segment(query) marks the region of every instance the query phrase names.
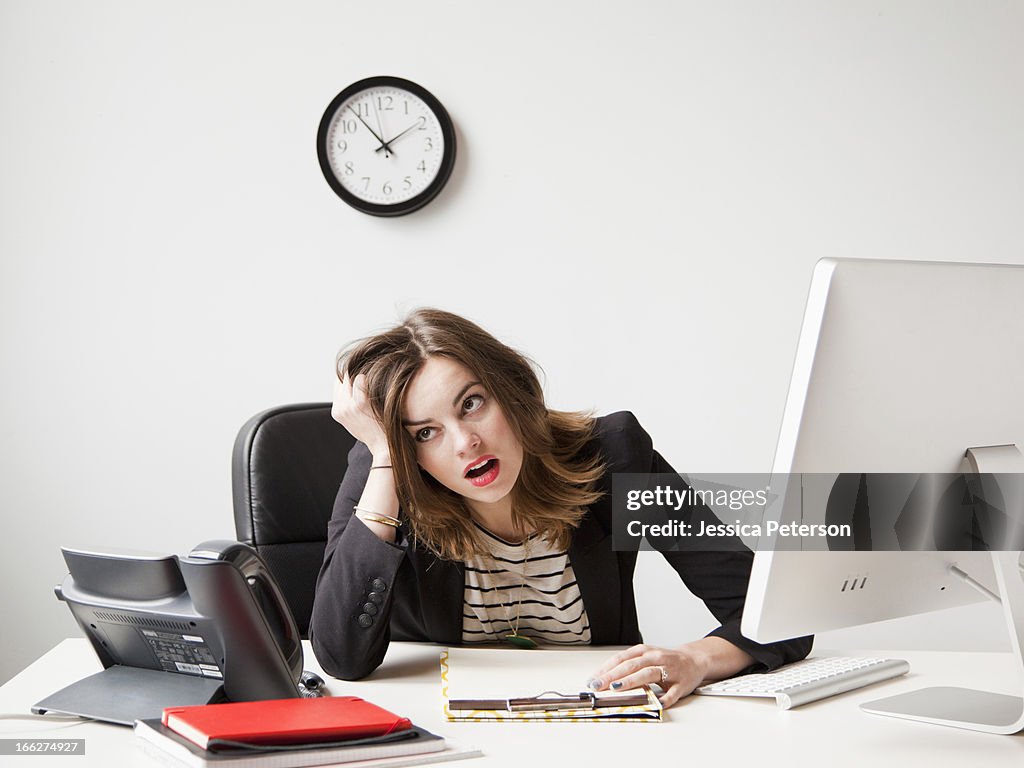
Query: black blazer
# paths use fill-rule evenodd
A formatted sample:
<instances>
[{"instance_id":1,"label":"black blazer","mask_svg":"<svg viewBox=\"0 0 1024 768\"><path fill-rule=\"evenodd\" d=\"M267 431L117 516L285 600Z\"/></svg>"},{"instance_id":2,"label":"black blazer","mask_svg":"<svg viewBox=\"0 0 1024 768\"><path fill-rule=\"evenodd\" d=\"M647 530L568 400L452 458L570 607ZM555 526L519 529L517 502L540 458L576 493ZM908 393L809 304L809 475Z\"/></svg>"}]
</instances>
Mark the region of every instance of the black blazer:
<instances>
[{"instance_id":1,"label":"black blazer","mask_svg":"<svg viewBox=\"0 0 1024 768\"><path fill-rule=\"evenodd\" d=\"M328 530L324 561L318 579L309 632L312 647L323 669L335 677L352 680L366 676L381 664L391 639L460 645L462 635L464 576L463 563L439 559L421 546L414 547L401 530L395 544L381 541L360 522L349 524L370 470L371 455L365 445L357 443L350 453L348 469L341 484ZM611 486L613 473L676 473L653 448L651 439L630 412L620 412L596 419L596 431L586 450L600 453L607 469L598 486L605 494L591 506L572 538L569 555L588 616L593 644L633 645L641 642L633 586L636 552L613 552ZM763 646L740 635L740 623L753 555L743 547L738 551L698 551L662 553L690 590L703 600L721 625L710 634L728 640L754 657L758 667L771 668L805 657L812 646L808 637ZM703 507L693 512L716 522L712 512Z\"/></svg>"}]
</instances>

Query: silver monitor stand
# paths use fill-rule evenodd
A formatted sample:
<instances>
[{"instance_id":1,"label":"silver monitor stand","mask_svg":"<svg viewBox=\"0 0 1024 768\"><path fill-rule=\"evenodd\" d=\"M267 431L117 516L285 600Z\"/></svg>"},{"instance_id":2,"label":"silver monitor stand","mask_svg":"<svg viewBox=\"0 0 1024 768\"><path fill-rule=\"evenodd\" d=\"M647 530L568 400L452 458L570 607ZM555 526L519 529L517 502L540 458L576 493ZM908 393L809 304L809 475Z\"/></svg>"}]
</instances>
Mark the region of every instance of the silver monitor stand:
<instances>
[{"instance_id":1,"label":"silver monitor stand","mask_svg":"<svg viewBox=\"0 0 1024 768\"><path fill-rule=\"evenodd\" d=\"M1012 734L1024 729L1024 697L958 687L943 686L926 688L862 704L860 709L869 713L999 734ZM1024 693L1024 576L1021 569L1021 552L991 552L999 595L992 596L1001 603L1010 638L1018 684ZM1024 473L1024 456L1013 446L998 446L968 450L964 470L979 474L1000 473L1013 479L1002 484L1003 490L1011 485L1016 497L1007 499L1008 509L1021 509L1024 501L1020 486Z\"/></svg>"}]
</instances>

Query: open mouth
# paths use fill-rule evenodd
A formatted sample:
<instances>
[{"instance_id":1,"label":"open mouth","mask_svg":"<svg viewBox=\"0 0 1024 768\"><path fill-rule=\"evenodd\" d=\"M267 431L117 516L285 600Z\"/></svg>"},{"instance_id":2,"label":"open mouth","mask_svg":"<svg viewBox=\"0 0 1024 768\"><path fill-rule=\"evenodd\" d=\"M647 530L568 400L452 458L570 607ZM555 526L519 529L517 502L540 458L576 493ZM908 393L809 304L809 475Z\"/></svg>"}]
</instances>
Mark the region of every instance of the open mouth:
<instances>
[{"instance_id":1,"label":"open mouth","mask_svg":"<svg viewBox=\"0 0 1024 768\"><path fill-rule=\"evenodd\" d=\"M487 459L472 467L466 472L466 477L472 479L483 475L497 464L497 459Z\"/></svg>"},{"instance_id":2,"label":"open mouth","mask_svg":"<svg viewBox=\"0 0 1024 768\"><path fill-rule=\"evenodd\" d=\"M481 461L467 470L465 476L472 484L478 487L488 485L496 479L499 473L499 460L495 458L489 458Z\"/></svg>"}]
</instances>

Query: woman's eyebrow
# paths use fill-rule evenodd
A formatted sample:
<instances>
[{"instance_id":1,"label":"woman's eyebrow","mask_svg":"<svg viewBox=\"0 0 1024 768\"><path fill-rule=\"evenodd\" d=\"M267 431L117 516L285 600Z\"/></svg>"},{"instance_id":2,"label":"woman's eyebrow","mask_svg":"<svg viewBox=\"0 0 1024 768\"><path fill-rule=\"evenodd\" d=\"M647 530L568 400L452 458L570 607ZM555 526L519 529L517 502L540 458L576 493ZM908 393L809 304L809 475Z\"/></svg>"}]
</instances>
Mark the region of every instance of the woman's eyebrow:
<instances>
[{"instance_id":1,"label":"woman's eyebrow","mask_svg":"<svg viewBox=\"0 0 1024 768\"><path fill-rule=\"evenodd\" d=\"M469 382L462 387L452 401L452 408L456 407L469 389L482 383L475 380L470 382ZM413 427L428 424L433 420L431 419L415 420L417 421L402 420L402 427Z\"/></svg>"}]
</instances>

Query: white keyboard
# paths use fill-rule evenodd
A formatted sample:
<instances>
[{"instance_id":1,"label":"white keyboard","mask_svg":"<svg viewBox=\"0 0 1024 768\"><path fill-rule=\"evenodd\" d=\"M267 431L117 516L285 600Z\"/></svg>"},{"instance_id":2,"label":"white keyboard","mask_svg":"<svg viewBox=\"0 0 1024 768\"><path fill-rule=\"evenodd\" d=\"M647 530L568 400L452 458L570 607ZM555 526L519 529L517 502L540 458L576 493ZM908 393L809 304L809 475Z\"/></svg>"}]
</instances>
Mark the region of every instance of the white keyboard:
<instances>
[{"instance_id":1,"label":"white keyboard","mask_svg":"<svg viewBox=\"0 0 1024 768\"><path fill-rule=\"evenodd\" d=\"M823 657L802 660L770 672L749 674L724 680L699 687L693 692L698 694L728 696L775 697L780 708L787 709L906 674L909 670L909 664L905 660L876 658L840 657Z\"/></svg>"}]
</instances>

